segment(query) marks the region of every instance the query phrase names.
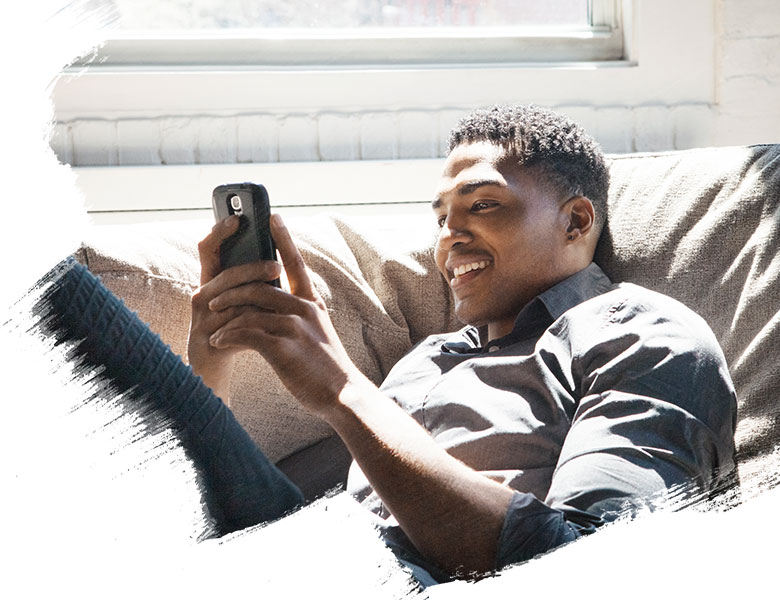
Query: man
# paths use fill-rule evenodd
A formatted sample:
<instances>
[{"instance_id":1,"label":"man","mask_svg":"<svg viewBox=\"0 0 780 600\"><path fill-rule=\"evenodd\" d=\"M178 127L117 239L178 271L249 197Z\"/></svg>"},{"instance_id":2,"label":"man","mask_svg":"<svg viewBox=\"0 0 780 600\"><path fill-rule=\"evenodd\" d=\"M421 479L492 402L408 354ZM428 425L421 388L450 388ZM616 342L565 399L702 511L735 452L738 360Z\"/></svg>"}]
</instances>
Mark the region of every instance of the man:
<instances>
[{"instance_id":1,"label":"man","mask_svg":"<svg viewBox=\"0 0 780 600\"><path fill-rule=\"evenodd\" d=\"M716 490L733 469L735 398L723 356L711 331L699 317L669 298L629 284L613 285L592 261L604 216L609 175L599 148L578 126L561 116L535 106L476 111L456 127L433 207L439 230L435 261L452 288L456 314L468 326L458 333L429 337L398 362L379 389L357 370L343 348L282 219L275 215L270 223L290 284L289 293L263 283L279 277L282 266L269 260L219 271L219 245L237 229L235 216L217 224L199 246L202 269L201 286L192 299L193 312L188 352L192 368L217 395L226 398L234 354L247 348L261 353L301 404L330 423L355 458L347 488L381 519L386 541L424 584L493 570L536 556L589 532L634 506L647 504L674 487L690 485L692 494ZM68 264L47 300L57 317L50 319L59 337L79 340L78 355L101 368L119 388L164 412L200 469L207 489L207 503L221 533L280 517L303 502L299 490L264 457L219 398L84 269Z\"/></svg>"},{"instance_id":2,"label":"man","mask_svg":"<svg viewBox=\"0 0 780 600\"><path fill-rule=\"evenodd\" d=\"M355 458L348 488L388 522L387 539L410 562L427 567L438 578L457 573L486 572L549 550L616 517L625 506L647 502L672 487L692 482L700 492L711 490L733 469L735 397L720 348L705 322L675 301L635 286L613 285L591 261L606 214L608 171L598 145L570 120L538 107L496 108L467 116L452 133L449 154L432 208L440 229L435 262L453 290L456 316L469 327L455 335L430 337L400 361L379 390L350 362L310 281L301 258L278 216L271 225L290 283L290 294L261 283L280 276L278 263L256 263L218 273L218 246L236 230L235 220L219 223L201 244L202 286L194 298L189 356L194 370L224 399L233 356L238 350L253 349L265 357L294 396L333 427Z\"/></svg>"}]
</instances>

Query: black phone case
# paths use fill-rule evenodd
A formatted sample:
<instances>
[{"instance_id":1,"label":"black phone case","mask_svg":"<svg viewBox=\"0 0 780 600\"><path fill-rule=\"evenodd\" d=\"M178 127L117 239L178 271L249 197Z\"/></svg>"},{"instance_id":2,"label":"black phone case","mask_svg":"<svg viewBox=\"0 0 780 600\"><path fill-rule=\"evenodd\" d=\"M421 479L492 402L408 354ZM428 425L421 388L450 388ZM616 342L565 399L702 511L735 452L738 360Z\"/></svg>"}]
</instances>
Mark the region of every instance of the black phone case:
<instances>
[{"instance_id":1,"label":"black phone case","mask_svg":"<svg viewBox=\"0 0 780 600\"><path fill-rule=\"evenodd\" d=\"M220 245L220 264L223 269L260 260L276 260L276 249L269 228L270 206L267 190L262 185L247 182L243 183L220 185L213 190L212 203L215 217L218 221L234 214L240 214L238 231ZM241 201L241 210L237 211L231 204L232 196L238 196ZM279 288L279 279L269 282Z\"/></svg>"}]
</instances>

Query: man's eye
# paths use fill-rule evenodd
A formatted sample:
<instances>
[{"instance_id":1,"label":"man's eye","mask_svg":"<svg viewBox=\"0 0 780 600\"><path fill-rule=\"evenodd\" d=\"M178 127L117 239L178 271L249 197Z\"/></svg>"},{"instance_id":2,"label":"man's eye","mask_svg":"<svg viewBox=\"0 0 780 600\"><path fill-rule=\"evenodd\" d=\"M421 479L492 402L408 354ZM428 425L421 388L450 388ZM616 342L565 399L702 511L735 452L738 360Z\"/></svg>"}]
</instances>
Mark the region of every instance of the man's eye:
<instances>
[{"instance_id":1,"label":"man's eye","mask_svg":"<svg viewBox=\"0 0 780 600\"><path fill-rule=\"evenodd\" d=\"M437 218L437 224L439 228L442 228L444 225L447 217L442 215Z\"/></svg>"},{"instance_id":2,"label":"man's eye","mask_svg":"<svg viewBox=\"0 0 780 600\"><path fill-rule=\"evenodd\" d=\"M484 210L491 207L495 205L495 202L483 201L476 201L472 206L472 211L477 211Z\"/></svg>"}]
</instances>

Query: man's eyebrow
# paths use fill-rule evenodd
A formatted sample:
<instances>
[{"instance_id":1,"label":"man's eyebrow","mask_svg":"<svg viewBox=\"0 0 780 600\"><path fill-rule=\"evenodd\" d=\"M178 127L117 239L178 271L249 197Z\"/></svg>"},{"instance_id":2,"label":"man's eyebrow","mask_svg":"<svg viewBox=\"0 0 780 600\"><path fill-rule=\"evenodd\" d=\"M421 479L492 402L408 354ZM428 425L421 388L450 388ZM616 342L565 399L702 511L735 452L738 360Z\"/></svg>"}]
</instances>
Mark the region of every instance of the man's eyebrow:
<instances>
[{"instance_id":1,"label":"man's eyebrow","mask_svg":"<svg viewBox=\"0 0 780 600\"><path fill-rule=\"evenodd\" d=\"M505 181L496 179L481 179L462 184L462 185L457 188L458 195L462 196L469 195L481 187L488 186L496 186L505 188L507 185Z\"/></svg>"},{"instance_id":2,"label":"man's eyebrow","mask_svg":"<svg viewBox=\"0 0 780 600\"><path fill-rule=\"evenodd\" d=\"M505 181L497 179L481 179L479 180L470 181L459 186L456 191L459 196L465 196L470 194L477 190L478 188L486 186L496 186L506 188L507 186ZM434 210L440 206L442 201L440 197L438 197L433 200L431 205Z\"/></svg>"}]
</instances>

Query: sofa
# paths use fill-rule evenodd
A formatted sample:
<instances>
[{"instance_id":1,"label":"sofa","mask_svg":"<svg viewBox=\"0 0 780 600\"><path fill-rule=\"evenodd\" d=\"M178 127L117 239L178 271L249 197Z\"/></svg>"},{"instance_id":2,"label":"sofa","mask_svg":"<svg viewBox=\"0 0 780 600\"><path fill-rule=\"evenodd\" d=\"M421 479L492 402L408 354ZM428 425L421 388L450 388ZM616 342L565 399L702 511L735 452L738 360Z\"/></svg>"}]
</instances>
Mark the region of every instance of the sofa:
<instances>
[{"instance_id":1,"label":"sofa","mask_svg":"<svg viewBox=\"0 0 780 600\"><path fill-rule=\"evenodd\" d=\"M633 282L675 297L703 316L712 327L725 353L738 394L737 455L743 501L776 483L780 473L776 430L780 416L775 396L780 388L780 255L780 144L610 156L611 179L607 223L594 259L613 280ZM378 384L398 358L427 334L458 328L447 287L433 265L434 219L407 220L397 231L377 226L372 218L323 215L287 219L349 355L367 376ZM171 348L185 358L191 294L198 284L199 271L196 244L210 229L211 220L95 227L90 232L76 255L155 330ZM343 482L350 457L328 426L298 406L261 358L251 353L240 354L230 391L231 408L261 449L300 485L309 499Z\"/></svg>"}]
</instances>

